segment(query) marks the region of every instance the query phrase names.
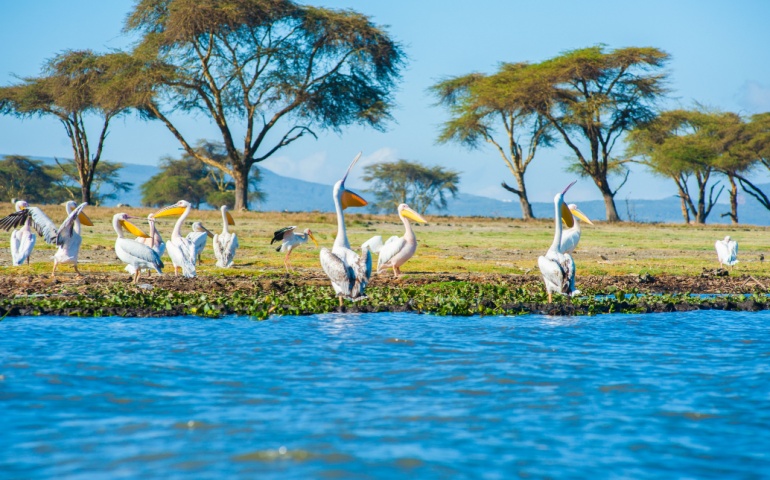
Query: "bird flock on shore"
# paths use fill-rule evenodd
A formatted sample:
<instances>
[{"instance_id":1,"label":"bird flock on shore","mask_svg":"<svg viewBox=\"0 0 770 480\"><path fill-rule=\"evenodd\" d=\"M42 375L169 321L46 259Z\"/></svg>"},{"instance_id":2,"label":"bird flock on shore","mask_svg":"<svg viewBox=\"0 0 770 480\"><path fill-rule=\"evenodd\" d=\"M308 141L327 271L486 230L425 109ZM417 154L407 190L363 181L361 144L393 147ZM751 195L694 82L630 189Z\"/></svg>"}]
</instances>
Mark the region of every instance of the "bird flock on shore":
<instances>
[{"instance_id":1,"label":"bird flock on shore","mask_svg":"<svg viewBox=\"0 0 770 480\"><path fill-rule=\"evenodd\" d=\"M214 234L199 222L194 222L187 236L182 236L182 228L192 209L192 204L184 199L147 215L149 235L131 221L142 218L123 213L114 214L112 222L116 235L115 252L136 284L144 271L161 274L165 266L161 258L166 253L170 257L175 275L191 278L197 276L196 267L208 238L212 239L217 268L231 268L239 245L237 235L228 228L236 224L226 205L221 206L222 233ZM376 235L362 244L359 251L352 248L348 239L344 216L344 209L368 205L365 199L345 186L345 181L360 157L360 152L348 167L343 177L334 184L332 192L337 220L337 232L331 249L320 248L320 263L342 305L344 299L355 301L366 298L366 287L372 275L372 253L379 254L375 274L392 268L395 278L402 276L401 267L416 253L417 241L410 222L428 223L426 219L406 204L400 204L396 211L406 230L402 237L393 236L383 243L382 236ZM58 247L53 257L53 278L60 264L71 264L77 274L81 275L77 267L79 250L82 242L81 226L94 226L84 210L89 204L69 201L65 204L67 217L58 228L40 208L21 200L15 202L15 211L0 220L0 229L11 230L10 246L13 266L27 265L38 235L46 242ZM537 259L550 304L554 293L570 297L581 294L575 286L575 263L571 255L577 246L581 235L581 221L593 226L590 219L573 204L566 204L564 197L575 181L554 197L554 239L546 253ZM318 243L310 228L296 234L296 226L288 226L275 231L270 244L281 242L276 251L285 253L284 263L287 273L292 271L290 255L294 248L311 240L318 248ZM737 263L738 243L728 236L715 242L715 248L720 265L733 267ZM156 226L156 218L178 216L168 242L164 241ZM126 232L135 238L124 236Z\"/></svg>"}]
</instances>

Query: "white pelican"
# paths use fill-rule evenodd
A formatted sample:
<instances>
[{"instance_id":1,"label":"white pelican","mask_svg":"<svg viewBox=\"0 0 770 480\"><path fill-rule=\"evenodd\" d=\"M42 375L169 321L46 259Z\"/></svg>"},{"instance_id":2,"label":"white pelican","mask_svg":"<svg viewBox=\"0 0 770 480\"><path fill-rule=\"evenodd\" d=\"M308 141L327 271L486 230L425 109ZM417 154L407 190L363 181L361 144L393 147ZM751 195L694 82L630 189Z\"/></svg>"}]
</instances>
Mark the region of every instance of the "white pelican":
<instances>
[{"instance_id":1,"label":"white pelican","mask_svg":"<svg viewBox=\"0 0 770 480\"><path fill-rule=\"evenodd\" d=\"M581 235L581 220L591 225L593 225L592 221L574 204L569 204L568 207L572 215L575 224L570 228L563 230L560 247L560 251L567 253L573 253L579 242Z\"/></svg>"},{"instance_id":2,"label":"white pelican","mask_svg":"<svg viewBox=\"0 0 770 480\"><path fill-rule=\"evenodd\" d=\"M272 244L277 241L281 241L282 242L280 246L276 248L276 252L285 252L284 263L288 273L290 270L289 256L294 248L299 245L307 243L308 239L312 240L317 249L318 243L310 229L305 229L303 234L294 233L296 226L289 226L274 232L274 236L270 243Z\"/></svg>"},{"instance_id":3,"label":"white pelican","mask_svg":"<svg viewBox=\"0 0 770 480\"><path fill-rule=\"evenodd\" d=\"M392 268L396 279L401 275L400 267L413 256L416 251L417 245L417 241L411 226L409 219L422 223L428 222L418 213L405 204L398 205L398 214L405 227L405 233L403 237L391 236L383 246L381 235L374 236L364 244L369 246L370 250L379 254L376 273L380 273L383 268Z\"/></svg>"},{"instance_id":4,"label":"white pelican","mask_svg":"<svg viewBox=\"0 0 770 480\"><path fill-rule=\"evenodd\" d=\"M147 218L149 226L149 234L143 237L138 235L134 241L147 246L156 251L159 257L162 257L166 249L165 243L160 234L156 228L154 214L150 213ZM127 264L125 270L132 276L136 274L136 268L131 264ZM144 269L145 270L150 271L149 267Z\"/></svg>"},{"instance_id":5,"label":"white pelican","mask_svg":"<svg viewBox=\"0 0 770 480\"><path fill-rule=\"evenodd\" d=\"M331 251L325 247L320 250L320 259L323 270L329 278L342 306L343 297L355 301L366 297L365 290L371 274L371 253L367 247L362 247L362 255L360 256L351 249L346 232L343 210L348 207L366 206L368 202L355 193L346 189L344 183L350 171L362 154L360 152L347 169L345 176L334 185L333 196L337 217L338 228L336 237Z\"/></svg>"},{"instance_id":6,"label":"white pelican","mask_svg":"<svg viewBox=\"0 0 770 480\"><path fill-rule=\"evenodd\" d=\"M133 283L137 283L142 269L152 269L162 275L161 270L164 266L157 251L146 245L130 239L124 238L123 233L124 228L132 234L142 238L151 238L137 227L127 220L130 218L137 218L124 213L118 213L113 216L113 227L117 234L115 246L115 251L119 259L131 267L133 278Z\"/></svg>"},{"instance_id":7,"label":"white pelican","mask_svg":"<svg viewBox=\"0 0 770 480\"><path fill-rule=\"evenodd\" d=\"M14 227L22 226L30 218L38 234L43 238L46 243L57 245L58 247L53 257L54 262L52 277L55 278L55 273L59 264L68 263L73 264L76 274L82 276L77 267L77 261L82 238L80 234L82 224L88 226L94 225L82 210L88 205L87 201L78 205L73 201L68 201L65 206L68 216L57 229L54 223L37 207L29 207L11 214L0 220L0 228L7 230Z\"/></svg>"},{"instance_id":8,"label":"white pelican","mask_svg":"<svg viewBox=\"0 0 770 480\"><path fill-rule=\"evenodd\" d=\"M732 268L734 264L738 262L737 258L738 248L738 244L736 241L732 240L730 236L726 236L723 240L716 241L715 246L720 264L720 268L724 265L728 265Z\"/></svg>"},{"instance_id":9,"label":"white pelican","mask_svg":"<svg viewBox=\"0 0 770 480\"><path fill-rule=\"evenodd\" d=\"M31 253L35 246L37 235L33 232L31 227L32 223L30 218L27 219L19 230L13 230L11 234L10 243L12 262L13 266L20 266L25 262L29 265L30 258ZM20 200L15 203L16 212L30 207L25 200Z\"/></svg>"},{"instance_id":10,"label":"white pelican","mask_svg":"<svg viewBox=\"0 0 770 480\"><path fill-rule=\"evenodd\" d=\"M186 235L186 239L194 244L194 260L196 263L200 262L200 255L205 247L208 236L214 238L214 234L207 229L201 222L194 222L192 225L192 231Z\"/></svg>"},{"instance_id":11,"label":"white pelican","mask_svg":"<svg viewBox=\"0 0 770 480\"><path fill-rule=\"evenodd\" d=\"M190 202L181 200L175 204L164 208L154 213L154 218L158 218L166 216L180 215L174 227L170 240L166 243L166 247L173 264L175 275L178 275L178 269L181 268L183 276L191 278L196 276L194 244L181 235L181 229L184 222L190 212L192 206Z\"/></svg>"},{"instance_id":12,"label":"white pelican","mask_svg":"<svg viewBox=\"0 0 770 480\"><path fill-rule=\"evenodd\" d=\"M543 277L548 295L548 302L552 302L552 294L556 293L573 296L581 292L574 287L575 268L574 261L570 255L561 251L562 233L562 220L569 229L573 226L574 220L571 212L564 203L564 195L575 182L571 182L563 191L554 197L555 217L555 227L554 240L545 255L538 258L538 265Z\"/></svg>"},{"instance_id":13,"label":"white pelican","mask_svg":"<svg viewBox=\"0 0 770 480\"><path fill-rule=\"evenodd\" d=\"M223 220L223 230L221 234L215 234L213 240L214 253L217 260L216 265L218 267L224 268L232 266L236 251L239 245L236 233L229 232L228 226L235 225L232 215L229 213L226 205L222 205L220 209Z\"/></svg>"}]
</instances>

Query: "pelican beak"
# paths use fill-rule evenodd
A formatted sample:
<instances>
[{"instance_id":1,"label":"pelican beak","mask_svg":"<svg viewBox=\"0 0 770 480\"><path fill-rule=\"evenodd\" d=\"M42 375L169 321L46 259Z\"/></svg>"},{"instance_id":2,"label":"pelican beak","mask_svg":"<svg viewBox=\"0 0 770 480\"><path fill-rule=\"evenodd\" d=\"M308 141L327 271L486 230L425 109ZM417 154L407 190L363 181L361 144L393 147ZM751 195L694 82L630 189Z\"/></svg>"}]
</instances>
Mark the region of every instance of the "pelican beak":
<instances>
[{"instance_id":1,"label":"pelican beak","mask_svg":"<svg viewBox=\"0 0 770 480\"><path fill-rule=\"evenodd\" d=\"M181 215L187 208L175 205L172 205L159 210L152 215L156 218L162 217L169 216Z\"/></svg>"},{"instance_id":2,"label":"pelican beak","mask_svg":"<svg viewBox=\"0 0 770 480\"><path fill-rule=\"evenodd\" d=\"M571 228L574 224L574 220L572 212L562 201L561 206L561 214L562 220L567 228Z\"/></svg>"},{"instance_id":3,"label":"pelican beak","mask_svg":"<svg viewBox=\"0 0 770 480\"><path fill-rule=\"evenodd\" d=\"M406 207L401 211L401 215L410 219L417 222L423 223L427 223L427 220L425 219L418 213L409 207Z\"/></svg>"},{"instance_id":4,"label":"pelican beak","mask_svg":"<svg viewBox=\"0 0 770 480\"><path fill-rule=\"evenodd\" d=\"M226 211L225 213L227 220L227 224L231 226L235 225L234 219L233 218L229 211Z\"/></svg>"},{"instance_id":5,"label":"pelican beak","mask_svg":"<svg viewBox=\"0 0 770 480\"><path fill-rule=\"evenodd\" d=\"M348 168L345 174L342 179L342 183L344 186L344 183L348 175L361 156L363 152L359 152L354 159Z\"/></svg>"},{"instance_id":6,"label":"pelican beak","mask_svg":"<svg viewBox=\"0 0 770 480\"><path fill-rule=\"evenodd\" d=\"M126 220L120 220L120 225L124 228L129 232L134 235L143 238L149 238L149 235L146 234L140 229L132 223ZM134 218L136 217L131 217Z\"/></svg>"},{"instance_id":7,"label":"pelican beak","mask_svg":"<svg viewBox=\"0 0 770 480\"><path fill-rule=\"evenodd\" d=\"M362 207L367 205L369 203L359 195L353 192L346 189L342 192L341 199L341 204L343 209L350 207Z\"/></svg>"},{"instance_id":8,"label":"pelican beak","mask_svg":"<svg viewBox=\"0 0 770 480\"><path fill-rule=\"evenodd\" d=\"M206 233L209 238L213 238L214 236L214 234L205 227L201 226Z\"/></svg>"},{"instance_id":9,"label":"pelican beak","mask_svg":"<svg viewBox=\"0 0 770 480\"><path fill-rule=\"evenodd\" d=\"M562 196L566 194L566 193L577 181L575 180L566 187L562 192Z\"/></svg>"},{"instance_id":10,"label":"pelican beak","mask_svg":"<svg viewBox=\"0 0 770 480\"><path fill-rule=\"evenodd\" d=\"M319 245L316 239L312 233L312 232L308 234L310 238L314 243L316 247L317 249Z\"/></svg>"},{"instance_id":11,"label":"pelican beak","mask_svg":"<svg viewBox=\"0 0 770 480\"><path fill-rule=\"evenodd\" d=\"M575 208L576 209L571 210L573 216L574 216L587 223L591 225L593 225L592 221L581 211L579 209Z\"/></svg>"},{"instance_id":12,"label":"pelican beak","mask_svg":"<svg viewBox=\"0 0 770 480\"><path fill-rule=\"evenodd\" d=\"M94 225L90 219L85 213L81 211L78 216L78 219L82 225L88 226L92 226Z\"/></svg>"}]
</instances>

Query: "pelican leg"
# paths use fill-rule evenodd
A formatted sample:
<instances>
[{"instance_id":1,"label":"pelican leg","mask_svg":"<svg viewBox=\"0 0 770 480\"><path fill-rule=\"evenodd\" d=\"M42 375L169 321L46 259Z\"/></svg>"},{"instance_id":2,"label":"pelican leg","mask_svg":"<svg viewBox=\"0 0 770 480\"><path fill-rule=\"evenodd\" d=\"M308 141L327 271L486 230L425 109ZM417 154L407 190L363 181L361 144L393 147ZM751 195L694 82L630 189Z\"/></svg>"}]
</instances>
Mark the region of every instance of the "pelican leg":
<instances>
[{"instance_id":1,"label":"pelican leg","mask_svg":"<svg viewBox=\"0 0 770 480\"><path fill-rule=\"evenodd\" d=\"M339 306L342 307L343 307L343 298L342 296L338 296L339 302Z\"/></svg>"},{"instance_id":2,"label":"pelican leg","mask_svg":"<svg viewBox=\"0 0 770 480\"><path fill-rule=\"evenodd\" d=\"M51 277L54 278L55 278L55 274L58 264L58 263L55 259L54 262L53 269Z\"/></svg>"},{"instance_id":3,"label":"pelican leg","mask_svg":"<svg viewBox=\"0 0 770 480\"><path fill-rule=\"evenodd\" d=\"M175 264L174 266L174 275L177 276L178 276L178 268Z\"/></svg>"},{"instance_id":4,"label":"pelican leg","mask_svg":"<svg viewBox=\"0 0 770 480\"><path fill-rule=\"evenodd\" d=\"M548 292L548 304L553 303L553 301L552 292Z\"/></svg>"},{"instance_id":5,"label":"pelican leg","mask_svg":"<svg viewBox=\"0 0 770 480\"><path fill-rule=\"evenodd\" d=\"M78 270L77 265L77 263L73 264L73 267L77 275L77 276L81 277L85 276Z\"/></svg>"},{"instance_id":6,"label":"pelican leg","mask_svg":"<svg viewBox=\"0 0 770 480\"><path fill-rule=\"evenodd\" d=\"M133 283L136 284L138 283L138 280L140 276L140 269L137 269L135 274L134 276Z\"/></svg>"},{"instance_id":7,"label":"pelican leg","mask_svg":"<svg viewBox=\"0 0 770 480\"><path fill-rule=\"evenodd\" d=\"M290 273L290 270L289 265L290 265L289 261L289 257L290 251L287 251L284 258L284 263L287 273Z\"/></svg>"}]
</instances>

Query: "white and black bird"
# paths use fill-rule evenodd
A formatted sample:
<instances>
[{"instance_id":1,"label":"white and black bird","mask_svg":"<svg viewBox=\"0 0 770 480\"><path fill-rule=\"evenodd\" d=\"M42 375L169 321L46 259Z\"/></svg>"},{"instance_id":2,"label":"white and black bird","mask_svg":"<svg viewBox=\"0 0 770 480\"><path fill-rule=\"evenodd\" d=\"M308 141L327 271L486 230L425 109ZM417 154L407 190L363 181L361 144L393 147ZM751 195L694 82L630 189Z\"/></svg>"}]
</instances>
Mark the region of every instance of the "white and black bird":
<instances>
[{"instance_id":1,"label":"white and black bird","mask_svg":"<svg viewBox=\"0 0 770 480\"><path fill-rule=\"evenodd\" d=\"M87 201L78 205L73 201L68 201L65 205L67 217L58 228L45 214L39 207L28 207L0 219L0 228L7 230L24 225L29 219L37 232L45 242L57 246L57 250L53 256L54 264L52 274L54 278L58 265L63 264L72 264L77 274L82 275L77 268L78 256L82 241L81 232L81 225L93 226L91 220L82 210L88 205Z\"/></svg>"},{"instance_id":2,"label":"white and black bird","mask_svg":"<svg viewBox=\"0 0 770 480\"><path fill-rule=\"evenodd\" d=\"M345 188L345 180L353 167L360 157L360 152L350 165L342 179L336 182L333 188L333 197L337 218L338 228L337 233L332 249L321 248L320 253L321 266L329 278L342 306L344 298L355 301L366 298L365 290L370 278L372 265L371 254L368 248L363 247L361 255L351 250L347 235L343 212L345 208L366 206L367 202L359 195Z\"/></svg>"},{"instance_id":3,"label":"white and black bird","mask_svg":"<svg viewBox=\"0 0 770 480\"><path fill-rule=\"evenodd\" d=\"M115 250L116 254L120 260L127 264L127 268L133 277L133 283L137 283L141 274L141 270L151 269L162 275L163 263L157 251L149 246L131 239L125 238L123 232L124 228L132 234L140 238L151 238L128 220L130 218L136 218L124 213L118 213L113 216L113 227L117 235L115 246Z\"/></svg>"},{"instance_id":4,"label":"white and black bird","mask_svg":"<svg viewBox=\"0 0 770 480\"><path fill-rule=\"evenodd\" d=\"M156 251L159 257L162 257L166 249L165 243L156 227L154 213L150 213L147 218L149 228L149 232L145 237L137 236L134 241L147 246ZM125 269L130 275L135 275L136 271L133 265L129 263L126 265ZM149 273L151 269L147 268L145 270Z\"/></svg>"},{"instance_id":5,"label":"white and black bird","mask_svg":"<svg viewBox=\"0 0 770 480\"><path fill-rule=\"evenodd\" d=\"M178 276L178 271L181 267L183 277L193 278L197 275L194 256L195 256L194 244L181 235L181 229L184 222L190 213L192 205L189 201L181 200L170 206L164 208L154 213L154 218L179 215L180 216L175 225L170 239L166 244L166 248L174 266L174 273Z\"/></svg>"},{"instance_id":6,"label":"white and black bird","mask_svg":"<svg viewBox=\"0 0 770 480\"><path fill-rule=\"evenodd\" d=\"M20 229L12 231L10 239L10 247L13 266L19 266L26 262L29 266L30 257L36 242L37 236L32 229L32 220L28 217ZM15 211L18 212L29 207L28 203L24 200L15 201Z\"/></svg>"},{"instance_id":7,"label":"white and black bird","mask_svg":"<svg viewBox=\"0 0 770 480\"><path fill-rule=\"evenodd\" d=\"M276 249L277 252L285 252L284 263L287 272L291 272L291 265L289 257L294 248L299 245L307 243L308 239L312 240L316 247L318 247L318 243L312 232L309 228L305 229L303 233L295 233L296 226L288 226L274 232L273 238L270 243L281 242L281 243Z\"/></svg>"},{"instance_id":8,"label":"white and black bird","mask_svg":"<svg viewBox=\"0 0 770 480\"><path fill-rule=\"evenodd\" d=\"M412 209L406 204L400 204L397 209L399 217L403 223L405 228L405 233L402 237L392 236L383 244L382 237L379 235L373 237L362 245L367 247L373 252L379 254L376 272L380 273L382 269L392 268L396 279L401 275L400 267L408 261L415 254L417 247L417 240L409 220L422 223L428 222L418 213Z\"/></svg>"},{"instance_id":9,"label":"white and black bird","mask_svg":"<svg viewBox=\"0 0 770 480\"><path fill-rule=\"evenodd\" d=\"M715 243L715 247L720 264L720 268L724 265L730 266L732 268L738 261L737 257L738 253L738 243L729 236L727 236L722 240L717 240Z\"/></svg>"},{"instance_id":10,"label":"white and black bird","mask_svg":"<svg viewBox=\"0 0 770 480\"><path fill-rule=\"evenodd\" d=\"M214 234L207 229L200 221L192 223L192 231L186 235L186 239L194 244L194 260L196 263L200 263L200 256L206 244L207 238L213 238Z\"/></svg>"},{"instance_id":11,"label":"white and black bird","mask_svg":"<svg viewBox=\"0 0 770 480\"><path fill-rule=\"evenodd\" d=\"M571 256L561 250L562 238L562 221L569 228L573 227L574 221L572 213L564 202L564 195L575 182L571 182L563 191L554 197L555 219L555 227L554 240L545 255L538 258L538 265L545 283L549 304L553 301L553 293L571 296L577 295L581 292L575 289L575 265Z\"/></svg>"},{"instance_id":12,"label":"white and black bird","mask_svg":"<svg viewBox=\"0 0 770 480\"><path fill-rule=\"evenodd\" d=\"M215 234L213 240L213 245L216 262L216 266L222 268L232 267L235 255L239 245L238 239L236 233L229 231L229 227L236 224L226 205L222 205L220 209L223 221L223 231L219 234Z\"/></svg>"},{"instance_id":13,"label":"white and black bird","mask_svg":"<svg viewBox=\"0 0 770 480\"><path fill-rule=\"evenodd\" d=\"M572 227L563 230L561 239L560 250L565 253L573 253L579 243L581 236L581 220L591 225L593 225L592 221L581 211L578 208L576 204L569 204L568 208L572 215L574 223Z\"/></svg>"}]
</instances>

